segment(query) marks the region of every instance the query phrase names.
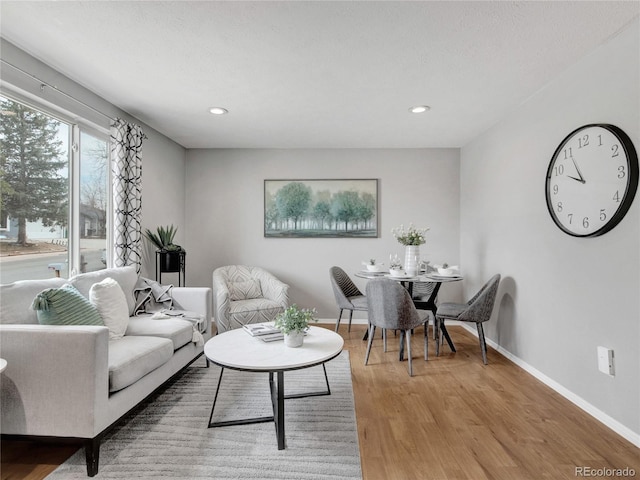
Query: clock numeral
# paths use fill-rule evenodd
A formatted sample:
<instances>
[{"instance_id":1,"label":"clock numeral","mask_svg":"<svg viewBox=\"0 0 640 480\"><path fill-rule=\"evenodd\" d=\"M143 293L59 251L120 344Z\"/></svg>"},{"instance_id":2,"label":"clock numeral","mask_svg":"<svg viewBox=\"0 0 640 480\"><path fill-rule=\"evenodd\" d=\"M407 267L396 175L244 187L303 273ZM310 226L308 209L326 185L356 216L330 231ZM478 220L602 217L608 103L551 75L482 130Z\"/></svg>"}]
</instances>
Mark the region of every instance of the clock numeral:
<instances>
[{"instance_id":1,"label":"clock numeral","mask_svg":"<svg viewBox=\"0 0 640 480\"><path fill-rule=\"evenodd\" d=\"M611 146L612 154L612 158L618 157L619 155L619 145L617 144L615 144Z\"/></svg>"},{"instance_id":2,"label":"clock numeral","mask_svg":"<svg viewBox=\"0 0 640 480\"><path fill-rule=\"evenodd\" d=\"M564 149L564 159L567 159L573 157L572 151L572 147L567 148L569 149Z\"/></svg>"},{"instance_id":3,"label":"clock numeral","mask_svg":"<svg viewBox=\"0 0 640 480\"><path fill-rule=\"evenodd\" d=\"M619 190L618 192L617 190L612 198L616 203L619 203L620 201Z\"/></svg>"},{"instance_id":4,"label":"clock numeral","mask_svg":"<svg viewBox=\"0 0 640 480\"><path fill-rule=\"evenodd\" d=\"M564 174L564 165L559 165L555 167L554 168L555 176L560 176Z\"/></svg>"},{"instance_id":5,"label":"clock numeral","mask_svg":"<svg viewBox=\"0 0 640 480\"><path fill-rule=\"evenodd\" d=\"M562 212L563 210L563 206L562 202L558 202L557 204L557 208L558 212Z\"/></svg>"},{"instance_id":6,"label":"clock numeral","mask_svg":"<svg viewBox=\"0 0 640 480\"><path fill-rule=\"evenodd\" d=\"M618 167L618 175L617 175L620 180L626 176L625 167L626 166L622 166L624 165Z\"/></svg>"},{"instance_id":7,"label":"clock numeral","mask_svg":"<svg viewBox=\"0 0 640 480\"><path fill-rule=\"evenodd\" d=\"M598 135L598 137L599 141L598 146L602 146L603 145L602 140L602 135Z\"/></svg>"},{"instance_id":8,"label":"clock numeral","mask_svg":"<svg viewBox=\"0 0 640 480\"><path fill-rule=\"evenodd\" d=\"M584 217L582 223L582 224L585 229L589 228L589 219L588 217Z\"/></svg>"},{"instance_id":9,"label":"clock numeral","mask_svg":"<svg viewBox=\"0 0 640 480\"><path fill-rule=\"evenodd\" d=\"M558 185L557 184L553 186L553 193L556 194L558 193L559 189Z\"/></svg>"},{"instance_id":10,"label":"clock numeral","mask_svg":"<svg viewBox=\"0 0 640 480\"><path fill-rule=\"evenodd\" d=\"M569 224L573 224L572 223L573 214L571 213L567 215L569 219Z\"/></svg>"},{"instance_id":11,"label":"clock numeral","mask_svg":"<svg viewBox=\"0 0 640 480\"><path fill-rule=\"evenodd\" d=\"M605 209L601 209L600 212L600 219L601 221L605 221L607 218L607 216L605 212Z\"/></svg>"},{"instance_id":12,"label":"clock numeral","mask_svg":"<svg viewBox=\"0 0 640 480\"><path fill-rule=\"evenodd\" d=\"M584 135L583 137L578 139L579 143L579 148L582 148L589 145L589 135Z\"/></svg>"}]
</instances>

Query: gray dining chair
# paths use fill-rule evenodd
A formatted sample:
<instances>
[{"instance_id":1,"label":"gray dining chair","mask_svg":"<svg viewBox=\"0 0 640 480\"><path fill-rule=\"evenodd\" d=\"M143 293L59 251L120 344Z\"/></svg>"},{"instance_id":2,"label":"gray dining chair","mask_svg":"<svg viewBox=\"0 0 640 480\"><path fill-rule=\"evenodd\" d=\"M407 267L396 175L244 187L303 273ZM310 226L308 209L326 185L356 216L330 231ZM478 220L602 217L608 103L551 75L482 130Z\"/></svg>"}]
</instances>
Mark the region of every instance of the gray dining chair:
<instances>
[{"instance_id":1,"label":"gray dining chair","mask_svg":"<svg viewBox=\"0 0 640 480\"><path fill-rule=\"evenodd\" d=\"M440 332L446 333L445 320L453 320L476 323L483 361L486 366L487 362L487 352L483 326L482 324L490 319L493 309L501 276L496 274L466 303L461 304L457 303L443 303L437 306L435 327L436 329L436 356L439 356L440 336ZM454 353L456 350L451 341L450 344Z\"/></svg>"},{"instance_id":2,"label":"gray dining chair","mask_svg":"<svg viewBox=\"0 0 640 480\"><path fill-rule=\"evenodd\" d=\"M343 269L336 266L330 267L330 278L337 305L340 310L336 324L335 331L338 332L339 327L342 315L344 310L350 310L348 330L350 332L353 314L353 310L360 311L368 311L367 299L365 295L360 291Z\"/></svg>"},{"instance_id":3,"label":"gray dining chair","mask_svg":"<svg viewBox=\"0 0 640 480\"><path fill-rule=\"evenodd\" d=\"M427 324L429 316L427 311L418 311L415 307L411 297L406 288L394 280L386 279L375 279L368 282L366 289L366 296L368 301L369 321L369 331L367 349L365 359L365 365L367 365L376 328L380 326L383 330L400 330L400 349L399 358L402 362L404 355L404 345L406 340L409 375L413 377L411 345L412 330L424 324L424 344L425 360L428 360L428 345Z\"/></svg>"}]
</instances>

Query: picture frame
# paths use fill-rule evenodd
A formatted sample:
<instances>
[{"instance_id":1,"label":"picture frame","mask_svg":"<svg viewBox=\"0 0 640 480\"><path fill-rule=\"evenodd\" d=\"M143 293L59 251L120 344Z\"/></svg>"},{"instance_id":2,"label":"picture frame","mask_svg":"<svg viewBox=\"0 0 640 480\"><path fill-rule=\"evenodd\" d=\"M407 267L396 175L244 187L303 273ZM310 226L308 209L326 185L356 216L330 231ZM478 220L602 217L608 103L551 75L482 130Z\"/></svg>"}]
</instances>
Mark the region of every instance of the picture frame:
<instances>
[{"instance_id":1,"label":"picture frame","mask_svg":"<svg viewBox=\"0 0 640 480\"><path fill-rule=\"evenodd\" d=\"M264 179L264 236L268 238L377 238L379 234L378 191L378 179Z\"/></svg>"}]
</instances>

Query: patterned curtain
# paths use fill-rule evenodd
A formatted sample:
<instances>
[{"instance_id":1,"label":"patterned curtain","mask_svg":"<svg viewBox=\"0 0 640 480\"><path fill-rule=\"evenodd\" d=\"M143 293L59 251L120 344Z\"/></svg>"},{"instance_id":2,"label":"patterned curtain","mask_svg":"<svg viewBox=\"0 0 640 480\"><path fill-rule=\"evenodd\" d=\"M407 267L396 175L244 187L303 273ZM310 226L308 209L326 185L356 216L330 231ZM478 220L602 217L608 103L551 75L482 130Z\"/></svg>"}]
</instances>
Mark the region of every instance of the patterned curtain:
<instances>
[{"instance_id":1,"label":"patterned curtain","mask_svg":"<svg viewBox=\"0 0 640 480\"><path fill-rule=\"evenodd\" d=\"M141 155L142 141L146 138L140 126L128 123L118 117L111 126L111 153L110 158L113 177L114 231L114 266L118 267L122 266L135 265L139 274L141 270L142 258L141 206L142 202L142 162Z\"/></svg>"}]
</instances>

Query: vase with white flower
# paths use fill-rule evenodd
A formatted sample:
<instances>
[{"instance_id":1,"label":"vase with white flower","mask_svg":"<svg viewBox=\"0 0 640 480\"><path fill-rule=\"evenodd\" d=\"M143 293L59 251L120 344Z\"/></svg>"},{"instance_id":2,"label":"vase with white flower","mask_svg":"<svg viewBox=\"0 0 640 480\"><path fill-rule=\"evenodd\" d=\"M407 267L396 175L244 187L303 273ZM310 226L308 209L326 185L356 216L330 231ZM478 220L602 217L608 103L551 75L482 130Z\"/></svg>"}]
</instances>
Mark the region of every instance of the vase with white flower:
<instances>
[{"instance_id":1,"label":"vase with white flower","mask_svg":"<svg viewBox=\"0 0 640 480\"><path fill-rule=\"evenodd\" d=\"M411 222L406 230L404 225L392 229L392 233L399 243L405 246L405 260L404 264L406 275L415 275L419 273L420 257L420 246L426 242L425 237L426 232L430 229L426 228L416 228Z\"/></svg>"}]
</instances>

